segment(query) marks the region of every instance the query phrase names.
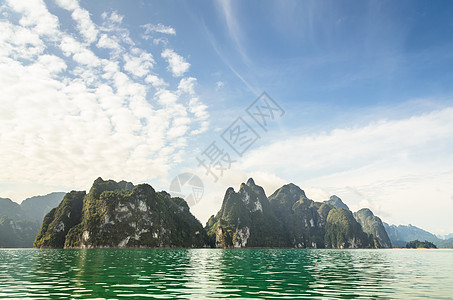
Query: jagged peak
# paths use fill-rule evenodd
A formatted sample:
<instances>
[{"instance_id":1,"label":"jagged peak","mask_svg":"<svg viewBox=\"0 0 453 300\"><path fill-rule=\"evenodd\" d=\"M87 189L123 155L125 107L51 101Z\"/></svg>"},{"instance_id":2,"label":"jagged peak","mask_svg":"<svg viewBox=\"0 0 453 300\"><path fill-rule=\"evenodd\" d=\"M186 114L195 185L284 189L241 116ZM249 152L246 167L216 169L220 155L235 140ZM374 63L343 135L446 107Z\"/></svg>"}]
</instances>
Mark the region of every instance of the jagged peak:
<instances>
[{"instance_id":1,"label":"jagged peak","mask_svg":"<svg viewBox=\"0 0 453 300\"><path fill-rule=\"evenodd\" d=\"M229 187L226 191L225 196L225 198L229 196L231 193L235 193L235 191L233 187Z\"/></svg>"},{"instance_id":2,"label":"jagged peak","mask_svg":"<svg viewBox=\"0 0 453 300\"><path fill-rule=\"evenodd\" d=\"M98 177L94 182L95 183L100 183L104 182L104 181L102 177Z\"/></svg>"},{"instance_id":3,"label":"jagged peak","mask_svg":"<svg viewBox=\"0 0 453 300\"><path fill-rule=\"evenodd\" d=\"M256 184L252 178L249 178L247 182L248 183L241 183L238 193L245 194L243 193L248 193L257 194L258 196L259 197L267 199L267 197L263 187L260 186Z\"/></svg>"},{"instance_id":4,"label":"jagged peak","mask_svg":"<svg viewBox=\"0 0 453 300\"><path fill-rule=\"evenodd\" d=\"M308 199L305 193L300 187L293 183L289 183L289 184L284 185L275 191L269 198L270 201L274 201L279 198L280 198L280 196L285 195L287 195L283 198L288 200L285 201L289 201L288 205L292 205L293 204L302 198L303 199Z\"/></svg>"},{"instance_id":5,"label":"jagged peak","mask_svg":"<svg viewBox=\"0 0 453 300\"><path fill-rule=\"evenodd\" d=\"M333 205L336 209L343 208L347 210L349 210L349 207L338 197L339 196L334 195L330 196L329 200L323 202L326 203Z\"/></svg>"},{"instance_id":6,"label":"jagged peak","mask_svg":"<svg viewBox=\"0 0 453 300\"><path fill-rule=\"evenodd\" d=\"M133 187L133 192L138 192L142 191L147 192L151 194L152 194L156 193L155 189L150 185L146 183L145 183L134 186ZM130 182L126 182L126 188L128 187L127 184L131 184ZM169 194L166 192L165 192L165 193ZM123 180L122 182L124 182Z\"/></svg>"},{"instance_id":7,"label":"jagged peak","mask_svg":"<svg viewBox=\"0 0 453 300\"><path fill-rule=\"evenodd\" d=\"M293 183L289 183L280 188L285 190L285 189L294 191L301 196L305 198L306 198L306 194L305 194L304 190L303 190L297 185Z\"/></svg>"},{"instance_id":8,"label":"jagged peak","mask_svg":"<svg viewBox=\"0 0 453 300\"><path fill-rule=\"evenodd\" d=\"M374 213L368 208L363 208L359 210L355 213L358 214L364 214L368 216L372 216L370 217L374 216Z\"/></svg>"},{"instance_id":9,"label":"jagged peak","mask_svg":"<svg viewBox=\"0 0 453 300\"><path fill-rule=\"evenodd\" d=\"M13 204L15 203L18 204L9 198L0 198L0 202L9 203L13 203Z\"/></svg>"}]
</instances>

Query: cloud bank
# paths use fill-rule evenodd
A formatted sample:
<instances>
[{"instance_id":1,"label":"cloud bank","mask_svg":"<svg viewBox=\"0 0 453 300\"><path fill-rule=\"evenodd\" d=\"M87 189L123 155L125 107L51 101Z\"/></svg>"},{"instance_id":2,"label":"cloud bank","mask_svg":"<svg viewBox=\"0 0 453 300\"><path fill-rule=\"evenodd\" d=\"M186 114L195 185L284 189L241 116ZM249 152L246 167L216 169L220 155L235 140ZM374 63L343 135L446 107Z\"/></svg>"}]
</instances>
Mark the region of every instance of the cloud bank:
<instances>
[{"instance_id":1,"label":"cloud bank","mask_svg":"<svg viewBox=\"0 0 453 300\"><path fill-rule=\"evenodd\" d=\"M428 113L397 120L383 120L359 127L339 128L331 131L314 134L297 134L286 136L257 149L250 151L239 166L243 172L268 172L295 183L307 191L308 196L316 200L325 200L329 195L338 194L354 211L367 206L385 220L399 224L411 223L434 232L448 232L453 230L448 213L453 208L451 183L453 179L453 109L448 107ZM272 191L274 187L266 189Z\"/></svg>"},{"instance_id":2,"label":"cloud bank","mask_svg":"<svg viewBox=\"0 0 453 300\"><path fill-rule=\"evenodd\" d=\"M184 76L189 72L190 64L179 54L163 45L149 45L145 49L132 39L122 17L115 12L103 13L101 24L94 23L89 12L73 0L57 0L56 4L70 14L72 23L70 29L64 29L57 16L51 13L43 0L8 1L0 7L0 102L0 144L0 181L5 187L32 184L73 188L87 188L97 176L141 182L165 176L174 163L180 161L190 137L206 130L209 116L206 107L195 92L196 78ZM160 24L152 30L174 35L174 30ZM159 74L155 72L155 65L168 66L169 73L164 72ZM166 78L179 77L181 81L173 87L167 82ZM20 197L12 194L3 196Z\"/></svg>"}]
</instances>

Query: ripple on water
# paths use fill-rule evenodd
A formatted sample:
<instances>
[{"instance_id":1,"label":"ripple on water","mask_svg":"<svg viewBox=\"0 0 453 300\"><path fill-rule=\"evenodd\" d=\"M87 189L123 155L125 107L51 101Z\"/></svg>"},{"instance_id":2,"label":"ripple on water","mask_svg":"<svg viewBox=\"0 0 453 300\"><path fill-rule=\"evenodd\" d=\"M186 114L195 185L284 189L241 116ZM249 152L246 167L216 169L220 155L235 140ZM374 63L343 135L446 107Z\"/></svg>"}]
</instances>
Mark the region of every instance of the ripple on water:
<instances>
[{"instance_id":1,"label":"ripple on water","mask_svg":"<svg viewBox=\"0 0 453 300\"><path fill-rule=\"evenodd\" d=\"M0 297L15 298L68 298L146 298L274 298L289 299L298 298L315 299L330 298L335 299L366 298L385 299L426 298L449 299L452 291L453 250L334 250L280 249L102 249L56 250L11 249L0 251Z\"/></svg>"}]
</instances>

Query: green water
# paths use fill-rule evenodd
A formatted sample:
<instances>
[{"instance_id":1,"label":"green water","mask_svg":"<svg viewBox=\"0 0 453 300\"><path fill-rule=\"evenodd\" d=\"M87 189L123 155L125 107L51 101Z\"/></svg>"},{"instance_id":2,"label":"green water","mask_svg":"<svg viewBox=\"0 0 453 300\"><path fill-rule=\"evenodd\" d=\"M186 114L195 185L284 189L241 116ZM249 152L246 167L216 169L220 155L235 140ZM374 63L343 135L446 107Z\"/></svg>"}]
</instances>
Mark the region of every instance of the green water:
<instances>
[{"instance_id":1,"label":"green water","mask_svg":"<svg viewBox=\"0 0 453 300\"><path fill-rule=\"evenodd\" d=\"M416 298L453 299L453 250L330 250L286 249L103 249L77 250L52 250L12 249L0 251L0 297L17 298L136 298L143 297L166 298L274 298L345 299L358 298L389 299L412 299Z\"/></svg>"}]
</instances>

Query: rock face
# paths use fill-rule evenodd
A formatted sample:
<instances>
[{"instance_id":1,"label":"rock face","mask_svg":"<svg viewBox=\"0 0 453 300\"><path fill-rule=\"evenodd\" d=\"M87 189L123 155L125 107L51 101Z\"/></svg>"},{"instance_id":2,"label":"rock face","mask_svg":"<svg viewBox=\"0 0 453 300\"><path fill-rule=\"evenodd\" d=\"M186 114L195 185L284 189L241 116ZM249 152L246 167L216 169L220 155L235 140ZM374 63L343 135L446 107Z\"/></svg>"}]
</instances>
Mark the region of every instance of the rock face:
<instances>
[{"instance_id":1,"label":"rock face","mask_svg":"<svg viewBox=\"0 0 453 300\"><path fill-rule=\"evenodd\" d=\"M375 244L371 242L371 238L363 231L361 226L355 219L351 211L341 208L339 209L332 209L329 213L327 219L325 239L327 248L375 248Z\"/></svg>"},{"instance_id":2,"label":"rock face","mask_svg":"<svg viewBox=\"0 0 453 300\"><path fill-rule=\"evenodd\" d=\"M349 210L349 207L345 204L342 201L338 196L334 195L332 195L329 200L323 202L329 204L333 206L337 209L343 208L344 209Z\"/></svg>"},{"instance_id":3,"label":"rock face","mask_svg":"<svg viewBox=\"0 0 453 300\"><path fill-rule=\"evenodd\" d=\"M83 203L83 200L86 194L84 191L73 191L66 194L59 206L51 210L45 217L40 231L37 236L33 246L37 248L62 248L65 242L66 236L71 228L80 223Z\"/></svg>"},{"instance_id":4,"label":"rock face","mask_svg":"<svg viewBox=\"0 0 453 300\"><path fill-rule=\"evenodd\" d=\"M146 184L135 186L131 183L123 181L117 182L111 180L107 181L98 178L94 183L89 193L81 192L72 192L67 194L58 208L52 211L45 217L41 230L36 239L34 246L38 248L70 248L74 247L89 248L157 247L205 247L208 243L206 234L200 222L192 215L186 202L180 198L172 198L167 192L156 192L150 185Z\"/></svg>"},{"instance_id":5,"label":"rock face","mask_svg":"<svg viewBox=\"0 0 453 300\"><path fill-rule=\"evenodd\" d=\"M276 190L269 198L269 200L275 213L283 224L285 229L285 238L287 246L301 248L325 248L325 243L324 238L326 221L328 213L333 207L329 205L315 202L307 198L304 191L294 184L290 183Z\"/></svg>"},{"instance_id":6,"label":"rock face","mask_svg":"<svg viewBox=\"0 0 453 300\"><path fill-rule=\"evenodd\" d=\"M287 184L278 189L267 199L263 189L255 184L252 178L246 184L242 184L237 194L232 187L227 190L220 211L207 222L206 229L214 247L286 247L309 248L371 248L375 247L372 234L365 233L350 211L342 207L337 208L329 203L316 202L307 198L304 191L294 184ZM346 206L337 196L330 199L336 204Z\"/></svg>"},{"instance_id":7,"label":"rock face","mask_svg":"<svg viewBox=\"0 0 453 300\"><path fill-rule=\"evenodd\" d=\"M363 231L368 234L371 235L376 248L391 248L392 244L388 235L380 218L374 215L372 211L366 208L364 208L353 214L355 218L362 227Z\"/></svg>"},{"instance_id":8,"label":"rock face","mask_svg":"<svg viewBox=\"0 0 453 300\"><path fill-rule=\"evenodd\" d=\"M275 216L268 200L262 187L258 186L254 183L253 179L249 179L246 184L242 183L238 192L235 192L233 188L227 189L221 209L217 214L209 219L206 226L206 230L211 240L211 245L215 247L221 247L225 248L232 247L285 247L284 232L282 225Z\"/></svg>"}]
</instances>

